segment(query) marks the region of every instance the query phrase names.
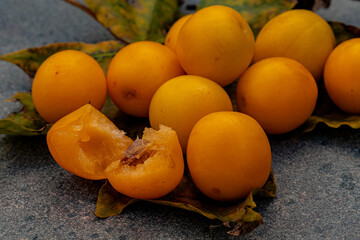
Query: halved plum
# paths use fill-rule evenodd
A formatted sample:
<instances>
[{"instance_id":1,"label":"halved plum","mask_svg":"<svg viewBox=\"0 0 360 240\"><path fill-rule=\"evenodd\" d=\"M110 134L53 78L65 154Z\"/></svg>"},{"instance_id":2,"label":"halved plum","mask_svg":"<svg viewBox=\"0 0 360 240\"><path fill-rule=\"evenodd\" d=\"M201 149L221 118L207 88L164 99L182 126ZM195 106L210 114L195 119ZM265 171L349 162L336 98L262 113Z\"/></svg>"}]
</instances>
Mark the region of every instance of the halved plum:
<instances>
[{"instance_id":1,"label":"halved plum","mask_svg":"<svg viewBox=\"0 0 360 240\"><path fill-rule=\"evenodd\" d=\"M133 140L126 136L125 132L119 129L103 114L91 105L87 104L60 119L52 126L47 135L47 143L51 154L57 163L66 170L78 176L88 179L94 180L105 179L104 169L112 162L121 159L127 148L132 144Z\"/></svg>"},{"instance_id":2,"label":"halved plum","mask_svg":"<svg viewBox=\"0 0 360 240\"><path fill-rule=\"evenodd\" d=\"M145 128L142 139L136 139L127 149L121 159L113 162L105 169L105 174L111 185L119 192L130 197L138 199L153 199L161 197L172 191L179 183L183 177L184 169L184 163L183 154L176 132L168 127L160 125L159 131L149 128Z\"/></svg>"}]
</instances>

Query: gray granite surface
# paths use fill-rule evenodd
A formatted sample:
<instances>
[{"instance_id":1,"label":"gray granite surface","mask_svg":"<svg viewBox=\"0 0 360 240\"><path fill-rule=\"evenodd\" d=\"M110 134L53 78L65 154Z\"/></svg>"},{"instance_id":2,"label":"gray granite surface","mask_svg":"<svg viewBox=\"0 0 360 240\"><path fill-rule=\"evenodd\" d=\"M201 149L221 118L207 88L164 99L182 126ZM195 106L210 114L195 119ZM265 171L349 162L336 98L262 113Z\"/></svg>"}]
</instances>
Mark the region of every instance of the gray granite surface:
<instances>
[{"instance_id":1,"label":"gray granite surface","mask_svg":"<svg viewBox=\"0 0 360 240\"><path fill-rule=\"evenodd\" d=\"M256 209L263 217L265 223L249 234L238 238L227 235L225 227L218 227L211 232L209 226L220 224L216 221L211 221L197 214L174 208L142 203L131 206L124 211L122 215L103 219L98 218L94 215L97 193L103 182L85 180L68 173L57 165L49 154L44 137L15 137L0 135L0 239L212 239L290 239L360 239L360 131L344 127L333 129L321 126L314 131L304 135L295 141L285 137L270 137L273 154L272 166L278 186L277 198L259 201ZM55 42L65 42L80 41L92 43L113 38L105 29L86 14L60 0L0 0L0 55L25 48L40 46ZM27 91L30 87L30 81L22 71L12 64L0 61L0 118L20 107L15 103L3 103L18 91ZM320 10L319 14L330 20L340 20L360 27L360 2L345 0L333 1L332 7L327 10Z\"/></svg>"}]
</instances>

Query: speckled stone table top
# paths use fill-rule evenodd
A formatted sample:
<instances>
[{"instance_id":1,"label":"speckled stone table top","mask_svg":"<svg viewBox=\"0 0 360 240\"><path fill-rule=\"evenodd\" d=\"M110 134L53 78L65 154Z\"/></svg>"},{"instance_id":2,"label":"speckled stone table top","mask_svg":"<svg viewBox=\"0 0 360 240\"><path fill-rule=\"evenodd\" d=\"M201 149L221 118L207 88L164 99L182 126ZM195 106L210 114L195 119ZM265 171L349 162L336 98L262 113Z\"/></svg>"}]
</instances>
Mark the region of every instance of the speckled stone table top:
<instances>
[{"instance_id":1,"label":"speckled stone table top","mask_svg":"<svg viewBox=\"0 0 360 240\"><path fill-rule=\"evenodd\" d=\"M49 153L46 144L45 137L17 137L0 135L0 239L212 239L236 239L226 234L226 227L217 227L211 231L209 226L220 222L209 220L198 214L174 208L141 203L126 208L122 215L101 219L94 215L98 191L103 182L85 180L68 173L57 165ZM250 233L237 239L360 239L360 131L344 127L335 130L320 125L315 131L306 134L295 140L279 136L270 138L273 155L272 167L278 186L277 196L273 199L260 200L256 209L263 217L265 223ZM100 24L83 12L60 0L0 0L0 55L22 49L57 42L68 42L79 41L93 43L114 38ZM3 102L17 92L30 90L30 82L27 76L15 66L9 63L0 61L0 117L4 118L7 114L19 108L19 104ZM340 20L360 27L360 2L345 0L333 0L331 8L318 13L328 20Z\"/></svg>"}]
</instances>

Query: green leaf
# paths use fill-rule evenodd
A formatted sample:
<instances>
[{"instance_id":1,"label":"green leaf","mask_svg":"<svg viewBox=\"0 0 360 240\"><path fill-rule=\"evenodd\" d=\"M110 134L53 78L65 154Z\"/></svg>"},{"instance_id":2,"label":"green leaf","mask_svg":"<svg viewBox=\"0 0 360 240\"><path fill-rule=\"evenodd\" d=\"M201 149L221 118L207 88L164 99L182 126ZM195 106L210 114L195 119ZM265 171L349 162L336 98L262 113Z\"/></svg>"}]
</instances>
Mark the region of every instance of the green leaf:
<instances>
[{"instance_id":1,"label":"green leaf","mask_svg":"<svg viewBox=\"0 0 360 240\"><path fill-rule=\"evenodd\" d=\"M337 45L342 42L349 39L354 38L360 37L360 28L358 28L354 26L349 25L339 22L331 22L330 20L329 24L333 30L335 35L336 41L336 45Z\"/></svg>"},{"instance_id":2,"label":"green leaf","mask_svg":"<svg viewBox=\"0 0 360 240\"><path fill-rule=\"evenodd\" d=\"M35 109L33 103L31 95L28 93L22 93L24 92L15 94L11 99L7 101L18 101L23 104L23 108L19 112L15 113L11 113L8 117L4 119L0 119L0 134L16 135L31 136L45 134L49 129L51 125L46 123L38 114Z\"/></svg>"},{"instance_id":3,"label":"green leaf","mask_svg":"<svg viewBox=\"0 0 360 240\"><path fill-rule=\"evenodd\" d=\"M337 107L331 100L326 91L323 81L317 83L318 85L319 93L316 107L312 115L301 128L301 133L313 131L317 125L317 124L322 123L332 128L337 128L344 125L348 126L355 129L360 129L360 115L352 115L344 112Z\"/></svg>"},{"instance_id":4,"label":"green leaf","mask_svg":"<svg viewBox=\"0 0 360 240\"><path fill-rule=\"evenodd\" d=\"M240 233L243 234L249 232L262 223L262 219L261 215L253 210L256 206L255 202L253 200L253 194L257 197L274 197L276 192L276 184L272 171L267 182L261 190L256 190L249 194L243 201L237 202L219 202L211 200L200 193L195 186L188 174L185 174L177 188L167 195L159 199L146 201L157 204L175 207L199 213L207 218L219 220L227 224L231 222L237 223L232 234ZM108 217L120 214L126 206L141 200L132 199L121 194L114 190L107 181L102 187L99 192L95 214L99 217Z\"/></svg>"},{"instance_id":5,"label":"green leaf","mask_svg":"<svg viewBox=\"0 0 360 240\"><path fill-rule=\"evenodd\" d=\"M0 59L6 61L10 62L18 66L27 73L30 77L34 77L37 70L43 61L51 55L59 51L68 49L77 50L84 52L90 55L97 60L105 72L112 58L119 50L125 46L125 44L117 41L106 41L95 44L89 44L77 42L69 43L58 43L50 44L45 46L26 49L11 53L0 56Z\"/></svg>"},{"instance_id":6,"label":"green leaf","mask_svg":"<svg viewBox=\"0 0 360 240\"><path fill-rule=\"evenodd\" d=\"M167 30L176 19L178 12L178 4L177 0L135 0L131 1L123 0L84 0L90 10L86 11L86 12L92 15L117 38L126 42L130 43L135 41L148 40L160 42L164 41Z\"/></svg>"},{"instance_id":7,"label":"green leaf","mask_svg":"<svg viewBox=\"0 0 360 240\"><path fill-rule=\"evenodd\" d=\"M270 19L283 12L292 9L296 5L297 1L295 0L259 0L255 1L251 0L224 0L226 1L218 0L202 0L197 8L200 9L212 5L225 5L233 8L243 15L253 30L256 36L261 29Z\"/></svg>"}]
</instances>

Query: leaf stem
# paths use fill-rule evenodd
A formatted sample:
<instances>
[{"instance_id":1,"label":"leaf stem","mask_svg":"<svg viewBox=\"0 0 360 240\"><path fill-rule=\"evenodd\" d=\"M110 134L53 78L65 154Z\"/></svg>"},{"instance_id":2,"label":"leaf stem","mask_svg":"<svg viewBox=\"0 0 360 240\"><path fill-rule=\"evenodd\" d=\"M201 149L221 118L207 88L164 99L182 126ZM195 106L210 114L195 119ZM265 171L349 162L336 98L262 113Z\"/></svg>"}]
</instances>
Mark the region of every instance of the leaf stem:
<instances>
[{"instance_id":1,"label":"leaf stem","mask_svg":"<svg viewBox=\"0 0 360 240\"><path fill-rule=\"evenodd\" d=\"M66 2L81 9L82 10L97 20L96 14L90 9L86 6L74 0L63 0Z\"/></svg>"}]
</instances>

